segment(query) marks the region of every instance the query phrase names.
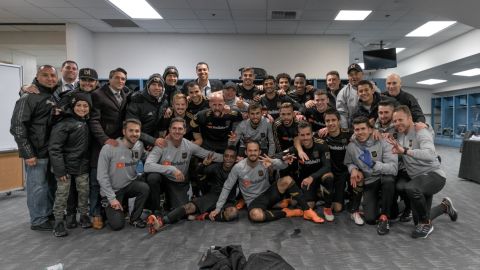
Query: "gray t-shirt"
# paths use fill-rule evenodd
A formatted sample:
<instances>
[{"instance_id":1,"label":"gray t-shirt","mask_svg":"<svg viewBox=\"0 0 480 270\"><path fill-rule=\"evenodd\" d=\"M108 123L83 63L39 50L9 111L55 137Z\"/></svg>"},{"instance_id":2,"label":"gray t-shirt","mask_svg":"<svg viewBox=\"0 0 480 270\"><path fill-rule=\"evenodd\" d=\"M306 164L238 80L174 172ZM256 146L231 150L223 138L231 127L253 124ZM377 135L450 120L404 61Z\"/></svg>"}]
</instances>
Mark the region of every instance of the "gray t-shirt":
<instances>
[{"instance_id":1,"label":"gray t-shirt","mask_svg":"<svg viewBox=\"0 0 480 270\"><path fill-rule=\"evenodd\" d=\"M257 127L253 128L251 124L251 120L247 119L240 122L240 123L235 130L236 136L237 134L237 139L235 143L240 142L240 148L245 148L245 143L250 140L258 141L263 152L264 151L267 150L266 154L272 157L275 153L275 142L273 137L272 124L268 122L266 118L262 117Z\"/></svg>"}]
</instances>

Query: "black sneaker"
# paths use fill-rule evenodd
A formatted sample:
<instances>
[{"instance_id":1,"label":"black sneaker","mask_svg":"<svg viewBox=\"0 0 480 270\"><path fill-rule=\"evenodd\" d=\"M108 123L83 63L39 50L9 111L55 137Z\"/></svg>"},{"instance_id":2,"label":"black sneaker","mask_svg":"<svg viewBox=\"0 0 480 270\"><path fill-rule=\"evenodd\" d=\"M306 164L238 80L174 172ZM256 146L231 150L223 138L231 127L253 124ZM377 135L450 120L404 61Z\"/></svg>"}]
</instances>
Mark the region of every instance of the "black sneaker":
<instances>
[{"instance_id":1,"label":"black sneaker","mask_svg":"<svg viewBox=\"0 0 480 270\"><path fill-rule=\"evenodd\" d=\"M380 235L384 235L389 233L390 225L390 223L388 219L385 215L381 215L379 219L379 221L377 225L377 233Z\"/></svg>"},{"instance_id":2,"label":"black sneaker","mask_svg":"<svg viewBox=\"0 0 480 270\"><path fill-rule=\"evenodd\" d=\"M141 219L137 219L136 221L130 222L130 225L136 228L146 228L146 224L147 225L145 221Z\"/></svg>"},{"instance_id":3,"label":"black sneaker","mask_svg":"<svg viewBox=\"0 0 480 270\"><path fill-rule=\"evenodd\" d=\"M66 215L65 221L66 225L67 228L70 229L76 228L78 225L76 218L76 215Z\"/></svg>"},{"instance_id":4,"label":"black sneaker","mask_svg":"<svg viewBox=\"0 0 480 270\"><path fill-rule=\"evenodd\" d=\"M449 215L450 219L455 222L456 221L458 217L458 213L456 209L454 208L453 203L449 197L444 197L446 198L443 198L441 203L445 206L445 213Z\"/></svg>"},{"instance_id":5,"label":"black sneaker","mask_svg":"<svg viewBox=\"0 0 480 270\"><path fill-rule=\"evenodd\" d=\"M406 209L401 215L399 219L400 222L408 222L412 220L412 215L411 210Z\"/></svg>"},{"instance_id":6,"label":"black sneaker","mask_svg":"<svg viewBox=\"0 0 480 270\"><path fill-rule=\"evenodd\" d=\"M46 231L52 231L53 229L53 227L50 221L49 222L48 220L43 223L38 225L31 225L31 230Z\"/></svg>"},{"instance_id":7,"label":"black sneaker","mask_svg":"<svg viewBox=\"0 0 480 270\"><path fill-rule=\"evenodd\" d=\"M80 215L80 219L79 223L81 227L85 229L87 228L91 228L92 226L92 224L89 216L85 214L81 214L83 215Z\"/></svg>"},{"instance_id":8,"label":"black sneaker","mask_svg":"<svg viewBox=\"0 0 480 270\"><path fill-rule=\"evenodd\" d=\"M429 234L430 234L433 232L434 228L432 223L431 222L427 224L419 224L417 225L415 230L412 233L412 237L415 238L427 238Z\"/></svg>"},{"instance_id":9,"label":"black sneaker","mask_svg":"<svg viewBox=\"0 0 480 270\"><path fill-rule=\"evenodd\" d=\"M62 221L55 222L54 231L53 229L54 236L59 237L64 237L68 235L68 233L66 229L63 221Z\"/></svg>"}]
</instances>

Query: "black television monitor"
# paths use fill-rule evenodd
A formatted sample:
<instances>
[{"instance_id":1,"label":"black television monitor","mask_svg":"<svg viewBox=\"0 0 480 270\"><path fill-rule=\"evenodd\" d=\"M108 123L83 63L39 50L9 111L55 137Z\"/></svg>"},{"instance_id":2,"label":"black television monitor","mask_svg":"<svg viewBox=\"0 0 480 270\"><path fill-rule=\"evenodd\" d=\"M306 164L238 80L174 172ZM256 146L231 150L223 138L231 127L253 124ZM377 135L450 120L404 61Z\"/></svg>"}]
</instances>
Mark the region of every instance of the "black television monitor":
<instances>
[{"instance_id":1,"label":"black television monitor","mask_svg":"<svg viewBox=\"0 0 480 270\"><path fill-rule=\"evenodd\" d=\"M365 51L363 53L363 58L366 70L371 70L382 69L393 68L397 67L396 52L396 48L392 48L388 49L385 49Z\"/></svg>"}]
</instances>

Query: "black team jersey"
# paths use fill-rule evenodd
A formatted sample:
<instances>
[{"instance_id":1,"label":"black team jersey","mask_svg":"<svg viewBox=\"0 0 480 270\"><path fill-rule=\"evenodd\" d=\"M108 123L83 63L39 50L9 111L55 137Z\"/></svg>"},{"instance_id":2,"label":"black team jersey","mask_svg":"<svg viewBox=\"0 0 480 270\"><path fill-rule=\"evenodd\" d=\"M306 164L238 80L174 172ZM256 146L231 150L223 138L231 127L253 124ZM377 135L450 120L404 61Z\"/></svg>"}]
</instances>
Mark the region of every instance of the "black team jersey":
<instances>
[{"instance_id":1,"label":"black team jersey","mask_svg":"<svg viewBox=\"0 0 480 270\"><path fill-rule=\"evenodd\" d=\"M183 137L188 140L193 141L193 132L199 132L197 127L192 129L191 122L194 118L194 115L188 112L186 112L184 117L182 118L185 120L186 126L186 133ZM173 116L169 118L163 118L160 122L159 126L161 137L165 137L168 133L168 129L170 125L170 123L174 116Z\"/></svg>"},{"instance_id":2,"label":"black team jersey","mask_svg":"<svg viewBox=\"0 0 480 270\"><path fill-rule=\"evenodd\" d=\"M312 108L306 109L305 113L304 115L307 121L311 124L313 133L314 132L316 132L321 129L326 127L325 123L324 122L324 113L318 111L316 107Z\"/></svg>"},{"instance_id":3,"label":"black team jersey","mask_svg":"<svg viewBox=\"0 0 480 270\"><path fill-rule=\"evenodd\" d=\"M302 147L303 151L306 153L309 158L309 160L302 161L298 159L291 164L288 169L290 174L293 172L294 175L290 175L296 180L297 184L299 184L306 178L310 176L316 181L320 181L322 176L326 173L331 172L330 153L327 144L321 139L314 138L314 142L312 147L308 149ZM295 147L290 147L288 152L293 154L298 157L298 153Z\"/></svg>"},{"instance_id":4,"label":"black team jersey","mask_svg":"<svg viewBox=\"0 0 480 270\"><path fill-rule=\"evenodd\" d=\"M307 101L312 100L314 99L313 94L313 92L307 93L306 91L302 94L301 95L297 93L295 89L288 93L288 96L300 104L305 104Z\"/></svg>"},{"instance_id":5,"label":"black team jersey","mask_svg":"<svg viewBox=\"0 0 480 270\"><path fill-rule=\"evenodd\" d=\"M340 134L335 137L328 135L325 140L330 150L331 162L332 172L343 172L348 171L348 167L344 165L344 159L346 151L347 146L349 143L353 133L347 130L341 129Z\"/></svg>"},{"instance_id":6,"label":"black team jersey","mask_svg":"<svg viewBox=\"0 0 480 270\"><path fill-rule=\"evenodd\" d=\"M267 109L269 114L271 115L273 119L277 119L279 116L279 111L282 104L288 102L292 104L294 108L294 110L304 112L304 107L300 104L288 96L287 95L281 96L280 97L277 93L273 99L268 99L266 95L261 98L259 102L261 106Z\"/></svg>"},{"instance_id":7,"label":"black team jersey","mask_svg":"<svg viewBox=\"0 0 480 270\"><path fill-rule=\"evenodd\" d=\"M213 163L207 166L203 165L203 163L200 163L197 172L206 176L206 179L205 179L208 183L210 187L209 192L212 192L220 194L223 188L223 186L230 172L231 171L225 171L222 163Z\"/></svg>"},{"instance_id":8,"label":"black team jersey","mask_svg":"<svg viewBox=\"0 0 480 270\"><path fill-rule=\"evenodd\" d=\"M215 117L211 109L207 109L201 111L197 113L191 123L192 128L194 129L198 127L198 132L201 133L203 140L202 147L208 150L214 151L222 154L226 148L228 143L228 136L233 129L233 124L242 120L242 116L240 112L236 110L231 110L231 112L227 114L224 114L220 117Z\"/></svg>"},{"instance_id":9,"label":"black team jersey","mask_svg":"<svg viewBox=\"0 0 480 270\"><path fill-rule=\"evenodd\" d=\"M193 115L197 114L198 112L209 108L209 103L207 99L203 97L202 98L202 102L198 104L194 104L194 103L190 101L188 104L187 110L185 110Z\"/></svg>"},{"instance_id":10,"label":"black team jersey","mask_svg":"<svg viewBox=\"0 0 480 270\"><path fill-rule=\"evenodd\" d=\"M293 146L294 140L294 139L298 134L298 123L295 119L293 122L289 127L285 126L281 120L282 119L278 119L274 122L273 127L273 135L277 152L283 151Z\"/></svg>"},{"instance_id":11,"label":"black team jersey","mask_svg":"<svg viewBox=\"0 0 480 270\"><path fill-rule=\"evenodd\" d=\"M237 95L238 97L242 97L246 103L251 104L254 102L253 98L261 93L256 86L249 90L245 89L242 85L238 84L237 85Z\"/></svg>"}]
</instances>

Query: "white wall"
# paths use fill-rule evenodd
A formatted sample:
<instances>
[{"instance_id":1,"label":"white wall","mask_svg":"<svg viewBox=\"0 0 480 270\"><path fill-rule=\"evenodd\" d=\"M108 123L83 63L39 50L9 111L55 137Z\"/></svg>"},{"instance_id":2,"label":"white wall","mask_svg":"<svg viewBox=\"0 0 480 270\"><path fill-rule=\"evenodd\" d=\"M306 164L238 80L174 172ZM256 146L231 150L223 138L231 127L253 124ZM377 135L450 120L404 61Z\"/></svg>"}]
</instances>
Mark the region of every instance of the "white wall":
<instances>
[{"instance_id":1,"label":"white wall","mask_svg":"<svg viewBox=\"0 0 480 270\"><path fill-rule=\"evenodd\" d=\"M37 58L34 56L4 48L0 48L0 62L4 62L22 66L23 68L23 84L31 83L35 76L36 72Z\"/></svg>"},{"instance_id":2,"label":"white wall","mask_svg":"<svg viewBox=\"0 0 480 270\"><path fill-rule=\"evenodd\" d=\"M180 72L180 78L195 78L195 66L198 61L205 61L210 65L210 78L239 78L238 69L245 66L254 66L264 68L271 74L275 75L281 72L286 72L292 75L298 72L304 72L308 78L323 78L329 70L337 70L343 75L348 64L349 50L349 41L347 36L328 36L248 35L208 35L186 34L102 33L93 33L93 41L95 68L99 73L100 77L107 78L109 70L120 66L127 70L129 78L146 78L151 74L156 72L161 73L167 65L176 65Z\"/></svg>"},{"instance_id":3,"label":"white wall","mask_svg":"<svg viewBox=\"0 0 480 270\"><path fill-rule=\"evenodd\" d=\"M77 24L66 24L66 53L67 59L76 61L79 67L80 68L87 67L91 67L94 65L93 52L93 38L92 33L88 30L82 27Z\"/></svg>"},{"instance_id":4,"label":"white wall","mask_svg":"<svg viewBox=\"0 0 480 270\"><path fill-rule=\"evenodd\" d=\"M402 87L402 90L411 94L416 98L422 110L425 115L427 123L430 123L431 115L431 99L433 96L431 90L424 89L420 88Z\"/></svg>"}]
</instances>

